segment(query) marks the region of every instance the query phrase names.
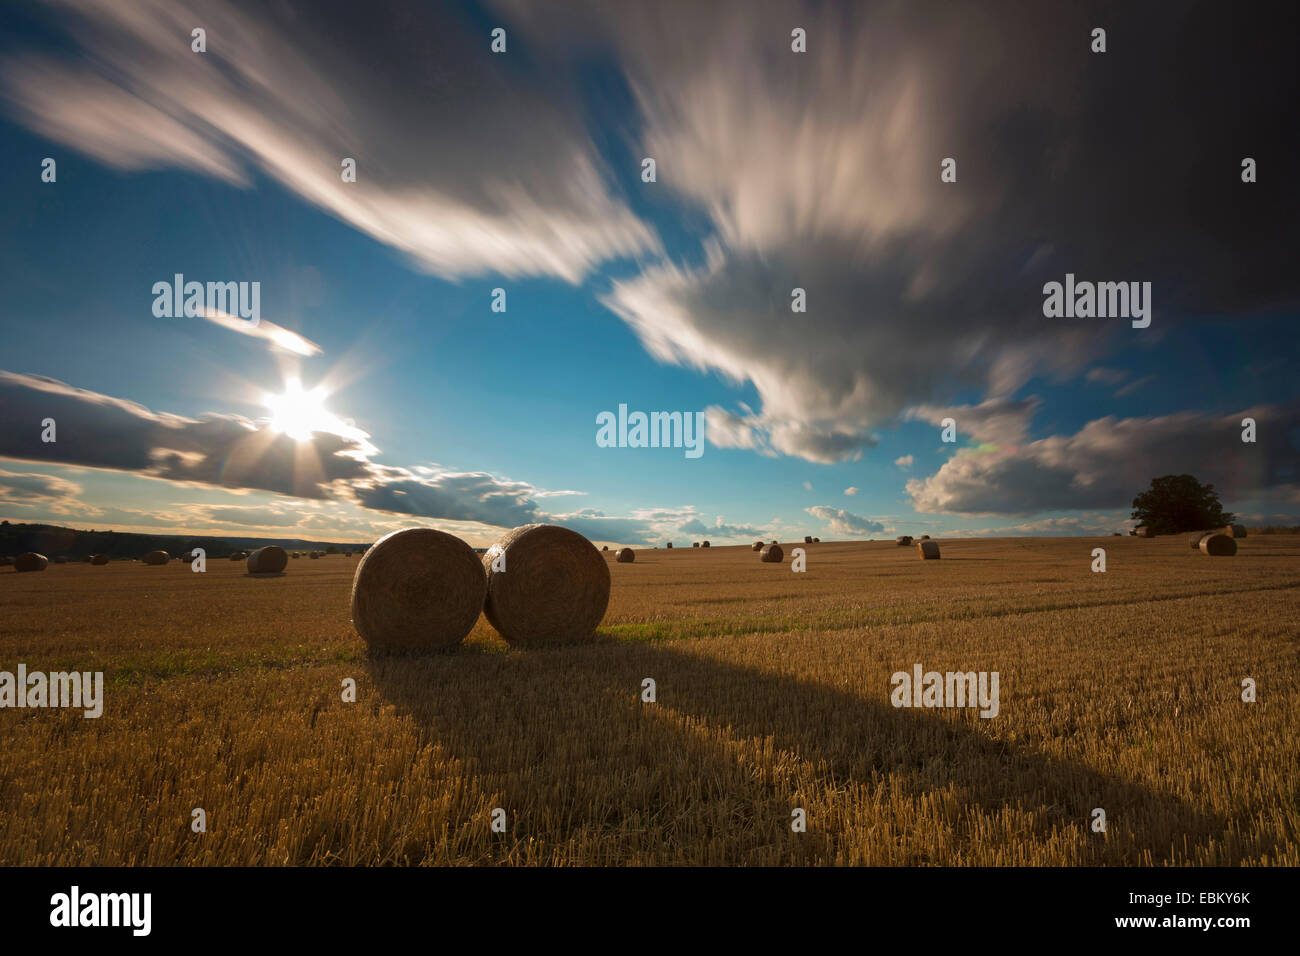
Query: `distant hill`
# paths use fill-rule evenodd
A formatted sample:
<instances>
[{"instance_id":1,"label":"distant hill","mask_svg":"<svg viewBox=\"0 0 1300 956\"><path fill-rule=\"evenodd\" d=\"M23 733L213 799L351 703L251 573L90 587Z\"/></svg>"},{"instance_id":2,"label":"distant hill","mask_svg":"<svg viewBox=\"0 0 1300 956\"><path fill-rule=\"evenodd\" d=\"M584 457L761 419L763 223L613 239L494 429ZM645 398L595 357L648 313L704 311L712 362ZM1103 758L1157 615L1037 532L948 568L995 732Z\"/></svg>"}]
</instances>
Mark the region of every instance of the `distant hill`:
<instances>
[{"instance_id":1,"label":"distant hill","mask_svg":"<svg viewBox=\"0 0 1300 956\"><path fill-rule=\"evenodd\" d=\"M175 556L197 547L203 548L209 557L220 558L237 551L245 551L272 544L291 550L314 550L363 551L369 546L348 542L325 542L291 538L258 538L234 536L160 535L121 532L71 529L52 525L12 523L5 521L0 524L0 556L11 556L32 551L51 557L65 555L72 559L80 559L90 554L106 554L112 559L136 559L153 550L164 550Z\"/></svg>"}]
</instances>

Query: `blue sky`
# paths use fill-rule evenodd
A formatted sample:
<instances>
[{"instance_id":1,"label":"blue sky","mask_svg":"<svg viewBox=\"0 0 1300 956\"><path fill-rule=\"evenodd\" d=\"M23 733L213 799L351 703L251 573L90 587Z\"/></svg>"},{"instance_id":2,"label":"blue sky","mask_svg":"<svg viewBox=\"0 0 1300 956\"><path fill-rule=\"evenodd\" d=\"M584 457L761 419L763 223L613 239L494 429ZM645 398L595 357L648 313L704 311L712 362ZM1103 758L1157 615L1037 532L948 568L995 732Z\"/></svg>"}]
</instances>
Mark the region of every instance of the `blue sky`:
<instances>
[{"instance_id":1,"label":"blue sky","mask_svg":"<svg viewBox=\"0 0 1300 956\"><path fill-rule=\"evenodd\" d=\"M1155 475L1188 471L1223 488L1226 506L1256 523L1300 523L1300 386L1295 375L1297 284L1275 249L1295 232L1294 197L1239 179L1236 156L1266 150L1277 126L1209 103L1196 136L1223 164L1185 162L1136 198L1119 172L1161 157L1158 140L1126 165L1094 162L1085 121L1114 80L1083 52L1044 78L929 33L894 10L720 5L694 28L645 4L590 16L567 4L543 13L510 3L428 14L432 53L402 23L343 30L361 14L327 4L307 28L248 4L142 4L107 10L76 2L65 11L25 11L0 52L4 207L0 379L0 509L6 517L87 527L365 540L410 523L443 526L482 546L516 522L552 519L613 545L818 535L827 539L908 533L1091 534L1127 529L1128 502ZM151 287L178 272L198 281L260 281L262 320L296 332L320 349L304 357L198 317L155 318ZM1094 280L1153 282L1154 321L1044 319L1041 286L1069 271ZM637 411L708 411L710 444L694 461L677 449L598 448L595 416L623 404ZM303 442L274 430L265 401L294 377L328 391L324 403L349 429ZM1030 25L1067 49L1089 32L1066 16ZM943 77L964 67L975 92L944 101ZM1007 171L1059 151L1054 177ZM806 55L788 51L789 24L805 24L813 41ZM257 462L233 451L261 431L272 452ZM958 154L958 183L940 183L939 159ZM1176 88L1171 80L1132 104L1136 115ZM190 50L190 25L208 24L207 53ZM711 55L690 45L699 34L731 38ZM1245 413L1260 421L1255 445L1239 441ZM488 30L507 28L508 52L492 55ZM340 157L358 158L358 182L341 182ZM284 470L309 455L321 482ZM807 288L808 313L789 311L792 286ZM36 440L47 414L60 424L56 443ZM641 182L641 157L656 157L658 182ZM941 418L958 421L958 442L940 442ZM895 35L890 57L875 55L872 36ZM1167 102L1168 136L1190 135ZM1171 70L1118 58L1117 71ZM43 158L57 160L57 181L41 182ZM491 311L492 289L506 289L507 312ZM1130 35L1155 36L1137 19Z\"/></svg>"}]
</instances>

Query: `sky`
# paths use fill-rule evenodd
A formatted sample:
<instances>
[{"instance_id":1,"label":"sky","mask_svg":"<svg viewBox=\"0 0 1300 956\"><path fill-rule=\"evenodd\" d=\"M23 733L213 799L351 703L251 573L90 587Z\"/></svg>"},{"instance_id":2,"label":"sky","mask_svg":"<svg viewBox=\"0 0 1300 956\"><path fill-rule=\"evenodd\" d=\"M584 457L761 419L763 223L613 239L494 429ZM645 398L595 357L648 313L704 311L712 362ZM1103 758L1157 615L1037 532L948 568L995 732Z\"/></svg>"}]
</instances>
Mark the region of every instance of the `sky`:
<instances>
[{"instance_id":1,"label":"sky","mask_svg":"<svg viewBox=\"0 0 1300 956\"><path fill-rule=\"evenodd\" d=\"M1097 535L1130 529L1131 500L1159 474L1196 474L1248 525L1300 524L1298 105L1294 9L1260 4L823 3L565 3L401 4L61 0L0 10L0 190L5 220L0 270L0 515L85 528L365 541L410 524L442 527L481 547L520 523L558 522L609 545L724 544L811 534L827 540L911 535ZM704 416L706 441L698 457L679 447L603 447L598 416L620 408ZM1150 284L1148 319L1044 315L1045 285L1076 281ZM259 321L207 302L197 315L157 315L155 284L258 282Z\"/></svg>"}]
</instances>

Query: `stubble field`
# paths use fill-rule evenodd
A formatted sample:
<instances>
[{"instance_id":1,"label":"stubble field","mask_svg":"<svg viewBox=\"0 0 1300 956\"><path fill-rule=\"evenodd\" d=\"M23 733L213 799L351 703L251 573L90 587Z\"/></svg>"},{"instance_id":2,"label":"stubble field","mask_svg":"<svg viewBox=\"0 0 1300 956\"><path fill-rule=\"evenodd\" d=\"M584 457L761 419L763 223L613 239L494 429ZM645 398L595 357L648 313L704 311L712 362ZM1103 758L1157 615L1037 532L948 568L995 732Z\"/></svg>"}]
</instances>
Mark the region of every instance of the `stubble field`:
<instances>
[{"instance_id":1,"label":"stubble field","mask_svg":"<svg viewBox=\"0 0 1300 956\"><path fill-rule=\"evenodd\" d=\"M639 550L635 564L610 563L614 590L598 644L538 651L511 650L483 619L455 653L369 661L348 617L354 558L294 559L283 578L247 578L243 562L211 560L204 575L179 564L52 565L40 574L0 573L0 669L104 671L104 716L86 720L79 711L0 709L0 864L441 864L1300 865L1300 690L1300 536L1251 536L1233 559L1205 557L1179 538L945 540L939 562L888 542L810 544L806 574L763 563L747 548ZM920 663L926 671L998 671L1000 713L984 720L972 709L894 708L889 677ZM1107 549L1107 573L1091 572L1093 547ZM193 809L204 808L208 832L191 832ZM340 699L344 679L357 680L357 702ZM1258 685L1257 703L1240 700L1246 677ZM657 701L642 702L642 679L656 681ZM493 809L505 810L506 833L491 831ZM806 812L807 832L791 831L794 809ZM1106 832L1091 829L1094 808L1106 811Z\"/></svg>"}]
</instances>

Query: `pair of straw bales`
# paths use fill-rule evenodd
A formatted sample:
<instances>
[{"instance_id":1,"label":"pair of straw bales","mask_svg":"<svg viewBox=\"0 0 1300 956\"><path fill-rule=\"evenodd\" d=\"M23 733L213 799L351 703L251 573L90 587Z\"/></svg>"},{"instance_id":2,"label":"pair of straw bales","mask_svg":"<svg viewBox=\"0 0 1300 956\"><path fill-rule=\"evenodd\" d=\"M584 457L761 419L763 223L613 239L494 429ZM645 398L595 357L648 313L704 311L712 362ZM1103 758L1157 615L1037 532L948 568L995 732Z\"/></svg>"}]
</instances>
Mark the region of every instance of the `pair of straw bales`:
<instances>
[{"instance_id":1,"label":"pair of straw bales","mask_svg":"<svg viewBox=\"0 0 1300 956\"><path fill-rule=\"evenodd\" d=\"M611 574L599 551L583 536L560 526L535 524L513 529L479 557L463 540L431 528L409 528L386 535L365 552L357 566L352 589L352 617L355 628L374 653L425 651L455 647L471 631L481 612L509 644L525 647L589 640L607 611Z\"/></svg>"},{"instance_id":2,"label":"pair of straw bales","mask_svg":"<svg viewBox=\"0 0 1300 956\"><path fill-rule=\"evenodd\" d=\"M12 563L16 573L41 571L45 570L49 562L46 556L33 552L26 552L13 559Z\"/></svg>"},{"instance_id":3,"label":"pair of straw bales","mask_svg":"<svg viewBox=\"0 0 1300 956\"><path fill-rule=\"evenodd\" d=\"M897 546L910 546L913 542L913 537L906 535L902 535L897 538L896 541Z\"/></svg>"}]
</instances>

